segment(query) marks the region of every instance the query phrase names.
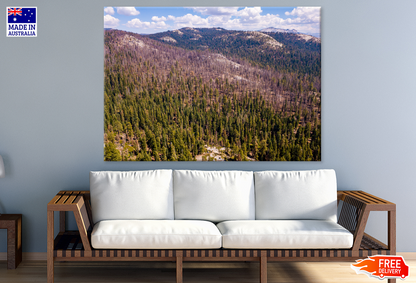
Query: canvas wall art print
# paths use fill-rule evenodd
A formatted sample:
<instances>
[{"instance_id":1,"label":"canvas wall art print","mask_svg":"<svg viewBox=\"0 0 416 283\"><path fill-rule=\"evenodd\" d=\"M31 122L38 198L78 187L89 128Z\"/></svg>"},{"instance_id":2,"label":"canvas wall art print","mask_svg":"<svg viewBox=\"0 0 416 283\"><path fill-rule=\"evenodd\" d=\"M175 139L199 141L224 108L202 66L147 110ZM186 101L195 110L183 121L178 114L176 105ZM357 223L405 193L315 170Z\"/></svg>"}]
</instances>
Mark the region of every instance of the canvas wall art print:
<instances>
[{"instance_id":1,"label":"canvas wall art print","mask_svg":"<svg viewBox=\"0 0 416 283\"><path fill-rule=\"evenodd\" d=\"M104 7L104 160L109 161L321 161L321 62L320 7Z\"/></svg>"}]
</instances>

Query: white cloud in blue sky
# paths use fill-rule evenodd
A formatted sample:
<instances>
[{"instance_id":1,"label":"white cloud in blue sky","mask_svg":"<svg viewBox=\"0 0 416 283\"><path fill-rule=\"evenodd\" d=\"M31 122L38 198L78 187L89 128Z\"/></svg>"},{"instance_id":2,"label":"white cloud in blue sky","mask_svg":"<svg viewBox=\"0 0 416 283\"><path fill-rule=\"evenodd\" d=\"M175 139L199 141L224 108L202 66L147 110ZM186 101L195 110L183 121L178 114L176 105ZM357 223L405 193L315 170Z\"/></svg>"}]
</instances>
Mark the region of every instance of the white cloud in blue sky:
<instances>
[{"instance_id":1,"label":"white cloud in blue sky","mask_svg":"<svg viewBox=\"0 0 416 283\"><path fill-rule=\"evenodd\" d=\"M167 18L163 16L161 17L153 16L152 19L152 21L158 22L162 21L166 21L167 19Z\"/></svg>"},{"instance_id":2,"label":"white cloud in blue sky","mask_svg":"<svg viewBox=\"0 0 416 283\"><path fill-rule=\"evenodd\" d=\"M128 16L135 16L140 14L140 12L135 9L137 8L133 7L117 7L117 13L121 15Z\"/></svg>"},{"instance_id":3,"label":"white cloud in blue sky","mask_svg":"<svg viewBox=\"0 0 416 283\"><path fill-rule=\"evenodd\" d=\"M173 7L115 7L104 7L104 28L113 28L140 33L154 33L169 30L179 29L183 27L206 27L208 28L219 27L231 30L258 30L264 28L271 27L287 29L295 29L300 32L318 34L320 33L320 7L187 7L183 8Z\"/></svg>"},{"instance_id":4,"label":"white cloud in blue sky","mask_svg":"<svg viewBox=\"0 0 416 283\"><path fill-rule=\"evenodd\" d=\"M238 11L238 7L192 7L191 9L195 12L199 13L203 15L207 15L224 16L228 16L233 15Z\"/></svg>"},{"instance_id":5,"label":"white cloud in blue sky","mask_svg":"<svg viewBox=\"0 0 416 283\"><path fill-rule=\"evenodd\" d=\"M152 22L142 22L140 19L136 18L127 22L126 26L130 28L139 29L145 29L143 30L150 29L163 29L168 26L166 24L164 21Z\"/></svg>"},{"instance_id":6,"label":"white cloud in blue sky","mask_svg":"<svg viewBox=\"0 0 416 283\"><path fill-rule=\"evenodd\" d=\"M104 10L105 13L109 15L114 15L115 12L113 7L105 7Z\"/></svg>"},{"instance_id":7,"label":"white cloud in blue sky","mask_svg":"<svg viewBox=\"0 0 416 283\"><path fill-rule=\"evenodd\" d=\"M115 18L109 14L108 14L104 16L104 21L106 29L107 28L117 28L119 24L120 20L116 18Z\"/></svg>"},{"instance_id":8,"label":"white cloud in blue sky","mask_svg":"<svg viewBox=\"0 0 416 283\"><path fill-rule=\"evenodd\" d=\"M289 16L295 16L297 17L293 19L289 19L292 23L294 22L307 24L310 23L315 23L320 21L320 10L317 9L313 7L299 7L294 9L290 12L285 12L285 15Z\"/></svg>"}]
</instances>

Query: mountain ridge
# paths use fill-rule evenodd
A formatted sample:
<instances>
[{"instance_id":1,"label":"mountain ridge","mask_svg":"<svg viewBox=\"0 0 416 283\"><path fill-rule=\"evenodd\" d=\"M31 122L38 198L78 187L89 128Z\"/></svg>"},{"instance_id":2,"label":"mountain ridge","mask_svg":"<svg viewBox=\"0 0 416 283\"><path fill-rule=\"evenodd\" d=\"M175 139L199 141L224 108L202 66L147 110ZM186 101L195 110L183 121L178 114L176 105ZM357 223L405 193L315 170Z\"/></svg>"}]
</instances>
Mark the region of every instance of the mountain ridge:
<instances>
[{"instance_id":1,"label":"mountain ridge","mask_svg":"<svg viewBox=\"0 0 416 283\"><path fill-rule=\"evenodd\" d=\"M285 29L270 27L258 30L259 32L272 33L286 33L297 34L301 40L302 39L303 39L307 41L310 40L321 43L320 42L320 33L306 34L308 33L302 33L294 29Z\"/></svg>"},{"instance_id":2,"label":"mountain ridge","mask_svg":"<svg viewBox=\"0 0 416 283\"><path fill-rule=\"evenodd\" d=\"M293 29L285 29L271 27L265 28L257 31L262 32L274 32L291 33L296 33L294 34L300 33L297 30Z\"/></svg>"},{"instance_id":3,"label":"mountain ridge","mask_svg":"<svg viewBox=\"0 0 416 283\"><path fill-rule=\"evenodd\" d=\"M227 57L240 58L250 62L254 66L279 70L291 71L311 74L315 76L320 76L320 40L309 35L301 34L275 32L245 31L228 30L219 28L192 28L187 27L177 30L173 30L142 36L173 46L179 47L190 50L209 50L215 53L220 53Z\"/></svg>"}]
</instances>

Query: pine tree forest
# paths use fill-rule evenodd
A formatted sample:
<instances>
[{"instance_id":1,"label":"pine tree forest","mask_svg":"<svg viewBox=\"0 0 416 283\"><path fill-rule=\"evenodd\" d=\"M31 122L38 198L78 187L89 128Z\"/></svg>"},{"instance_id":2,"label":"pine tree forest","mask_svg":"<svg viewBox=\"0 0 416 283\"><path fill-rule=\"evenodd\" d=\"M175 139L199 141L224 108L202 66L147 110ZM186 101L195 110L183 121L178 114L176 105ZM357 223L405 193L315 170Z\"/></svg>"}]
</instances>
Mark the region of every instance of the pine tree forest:
<instances>
[{"instance_id":1,"label":"pine tree forest","mask_svg":"<svg viewBox=\"0 0 416 283\"><path fill-rule=\"evenodd\" d=\"M143 35L117 30L105 30L104 84L104 160L109 161L319 161L321 157L321 101L320 42L306 41L293 34L227 31L223 29L184 29L157 34Z\"/></svg>"}]
</instances>

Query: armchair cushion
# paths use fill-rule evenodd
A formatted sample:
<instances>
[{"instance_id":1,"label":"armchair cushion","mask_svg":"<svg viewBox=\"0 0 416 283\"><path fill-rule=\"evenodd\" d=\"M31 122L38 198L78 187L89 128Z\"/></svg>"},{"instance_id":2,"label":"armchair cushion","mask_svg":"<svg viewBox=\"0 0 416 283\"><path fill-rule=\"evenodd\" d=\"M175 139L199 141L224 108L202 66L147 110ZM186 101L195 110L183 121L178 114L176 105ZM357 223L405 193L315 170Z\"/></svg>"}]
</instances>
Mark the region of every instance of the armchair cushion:
<instances>
[{"instance_id":1,"label":"armchair cushion","mask_svg":"<svg viewBox=\"0 0 416 283\"><path fill-rule=\"evenodd\" d=\"M213 223L206 221L182 220L112 220L110 221L100 221L94 227L91 237L91 245L97 249L217 249L221 247L222 241L220 232Z\"/></svg>"},{"instance_id":2,"label":"armchair cushion","mask_svg":"<svg viewBox=\"0 0 416 283\"><path fill-rule=\"evenodd\" d=\"M338 249L345 248L351 248L353 244L353 235L347 230L341 226L331 221L315 220L257 220L253 221L227 221L216 224L223 236L223 248L230 248L255 249L325 249L334 248Z\"/></svg>"}]
</instances>

